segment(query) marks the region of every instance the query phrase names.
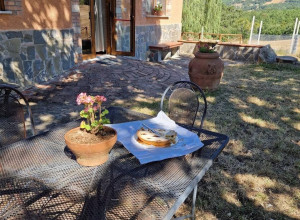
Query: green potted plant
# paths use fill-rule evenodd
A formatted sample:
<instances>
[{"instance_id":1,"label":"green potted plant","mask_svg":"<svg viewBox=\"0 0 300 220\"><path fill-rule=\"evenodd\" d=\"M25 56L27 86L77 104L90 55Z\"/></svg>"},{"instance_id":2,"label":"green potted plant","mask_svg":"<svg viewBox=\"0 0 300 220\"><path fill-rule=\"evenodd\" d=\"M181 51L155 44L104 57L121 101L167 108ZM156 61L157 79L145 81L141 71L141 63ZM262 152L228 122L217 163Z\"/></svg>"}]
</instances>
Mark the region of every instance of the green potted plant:
<instances>
[{"instance_id":1,"label":"green potted plant","mask_svg":"<svg viewBox=\"0 0 300 220\"><path fill-rule=\"evenodd\" d=\"M198 50L194 53L195 57L190 61L189 66L189 74L190 80L198 85L203 89L214 90L217 88L220 83L221 79L223 75L224 65L223 61L220 59L219 54L214 49L215 44L210 44L207 43L203 44L198 44L197 46Z\"/></svg>"},{"instance_id":2,"label":"green potted plant","mask_svg":"<svg viewBox=\"0 0 300 220\"><path fill-rule=\"evenodd\" d=\"M162 16L163 14L163 10L162 12L163 7L161 3L158 3L158 4L154 6L153 11L153 15Z\"/></svg>"},{"instance_id":3,"label":"green potted plant","mask_svg":"<svg viewBox=\"0 0 300 220\"><path fill-rule=\"evenodd\" d=\"M100 165L104 163L108 160L110 151L116 142L117 140L117 133L114 129L103 125L111 122L105 117L108 113L108 110L101 111L101 104L107 100L104 96L91 96L84 93L80 93L77 97L77 104L79 105L84 104L84 109L80 112L80 116L85 119L81 123L79 127L72 129L66 133L64 137L66 143L68 147L74 154L78 163L83 166L96 166Z\"/></svg>"}]
</instances>

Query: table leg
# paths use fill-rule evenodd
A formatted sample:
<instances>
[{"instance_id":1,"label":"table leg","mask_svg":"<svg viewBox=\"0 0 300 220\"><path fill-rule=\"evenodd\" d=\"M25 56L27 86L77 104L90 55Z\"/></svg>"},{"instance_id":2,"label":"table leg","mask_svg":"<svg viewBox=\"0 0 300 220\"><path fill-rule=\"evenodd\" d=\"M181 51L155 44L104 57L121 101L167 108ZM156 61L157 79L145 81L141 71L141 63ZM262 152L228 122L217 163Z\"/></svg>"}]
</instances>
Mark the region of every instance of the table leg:
<instances>
[{"instance_id":1,"label":"table leg","mask_svg":"<svg viewBox=\"0 0 300 220\"><path fill-rule=\"evenodd\" d=\"M195 220L195 213L196 201L197 195L198 185L196 185L193 190L192 208L192 210L190 214L176 218L171 219L174 220L182 220L190 218L190 219Z\"/></svg>"},{"instance_id":2,"label":"table leg","mask_svg":"<svg viewBox=\"0 0 300 220\"><path fill-rule=\"evenodd\" d=\"M192 220L196 219L195 218L195 208L197 195L197 191L198 185L196 185L193 191L193 195L192 208L192 214L191 212L192 218L191 216Z\"/></svg>"}]
</instances>

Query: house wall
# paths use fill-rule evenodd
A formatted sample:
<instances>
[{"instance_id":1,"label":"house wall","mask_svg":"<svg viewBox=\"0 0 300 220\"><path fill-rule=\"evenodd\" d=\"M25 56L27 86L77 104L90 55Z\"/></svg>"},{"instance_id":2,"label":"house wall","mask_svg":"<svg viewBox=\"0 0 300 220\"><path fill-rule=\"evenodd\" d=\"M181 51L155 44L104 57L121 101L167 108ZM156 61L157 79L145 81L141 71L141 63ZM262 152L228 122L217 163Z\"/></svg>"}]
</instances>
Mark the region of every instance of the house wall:
<instances>
[{"instance_id":1,"label":"house wall","mask_svg":"<svg viewBox=\"0 0 300 220\"><path fill-rule=\"evenodd\" d=\"M61 75L64 71L69 69L82 60L81 35L79 0L5 0L6 12L0 11L0 81L19 84L22 87L28 87L38 83L43 83ZM181 31L182 4L183 0L166 0L165 11L165 15L161 17L150 15L151 8L149 6L153 0L136 0L136 22L135 37L136 49L135 58L143 60L147 60L149 55L149 45L153 45L165 42L176 41L180 39Z\"/></svg>"},{"instance_id":2,"label":"house wall","mask_svg":"<svg viewBox=\"0 0 300 220\"><path fill-rule=\"evenodd\" d=\"M64 71L74 66L76 59L80 59L81 51L79 42L80 36L78 36L78 25L80 34L79 15L79 10L77 10L78 0L60 0L58 5L58 0L5 0L5 12L0 12L0 81L11 83L16 83L23 87L27 87L38 83L42 83L60 75Z\"/></svg>"},{"instance_id":3,"label":"house wall","mask_svg":"<svg viewBox=\"0 0 300 220\"><path fill-rule=\"evenodd\" d=\"M53 0L5 0L5 7L7 11L11 11L14 13L10 15L0 15L0 30L27 30L60 29L65 29L72 28L71 15L71 0L59 0L61 1Z\"/></svg>"},{"instance_id":4,"label":"house wall","mask_svg":"<svg viewBox=\"0 0 300 220\"><path fill-rule=\"evenodd\" d=\"M135 57L141 60L149 60L150 51L149 50L149 45L155 45L159 43L170 42L175 42L180 39L181 33L181 22L182 14L183 0L165 0L166 2L165 15L160 17L151 15L152 5L152 0L136 0L136 18L135 41L136 45L135 52Z\"/></svg>"},{"instance_id":5,"label":"house wall","mask_svg":"<svg viewBox=\"0 0 300 220\"><path fill-rule=\"evenodd\" d=\"M177 24L181 23L182 14L183 0L166 0L166 15L161 17L157 16L157 17L152 16L151 13L151 8L152 8L151 4L152 0L136 0L136 26L160 25L164 25Z\"/></svg>"}]
</instances>

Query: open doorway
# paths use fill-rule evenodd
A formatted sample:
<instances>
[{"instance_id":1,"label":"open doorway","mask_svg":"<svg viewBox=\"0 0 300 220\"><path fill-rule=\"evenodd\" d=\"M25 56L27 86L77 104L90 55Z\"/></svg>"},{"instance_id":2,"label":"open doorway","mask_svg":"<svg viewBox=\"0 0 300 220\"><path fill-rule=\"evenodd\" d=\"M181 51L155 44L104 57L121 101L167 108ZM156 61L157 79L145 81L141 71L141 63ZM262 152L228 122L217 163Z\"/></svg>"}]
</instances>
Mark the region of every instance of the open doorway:
<instances>
[{"instance_id":1,"label":"open doorway","mask_svg":"<svg viewBox=\"0 0 300 220\"><path fill-rule=\"evenodd\" d=\"M106 52L107 44L106 46L107 38L106 40L107 34L106 32L107 28L107 24L106 7L105 0L80 0L80 21L81 31L82 47L83 59L87 59L92 58L96 56L96 54L105 54Z\"/></svg>"},{"instance_id":2,"label":"open doorway","mask_svg":"<svg viewBox=\"0 0 300 220\"><path fill-rule=\"evenodd\" d=\"M134 56L135 52L135 0L80 0L80 21L81 31L82 47L83 59L88 59L93 58L98 54L107 54Z\"/></svg>"}]
</instances>

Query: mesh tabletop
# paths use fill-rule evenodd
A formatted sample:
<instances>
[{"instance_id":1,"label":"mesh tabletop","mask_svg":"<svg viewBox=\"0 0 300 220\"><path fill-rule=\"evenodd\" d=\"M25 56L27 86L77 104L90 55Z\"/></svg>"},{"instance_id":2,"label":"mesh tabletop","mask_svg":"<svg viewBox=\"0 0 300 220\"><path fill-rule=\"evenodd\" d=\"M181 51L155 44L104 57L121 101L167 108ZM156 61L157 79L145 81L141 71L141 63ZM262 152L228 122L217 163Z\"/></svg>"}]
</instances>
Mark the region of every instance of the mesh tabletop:
<instances>
[{"instance_id":1,"label":"mesh tabletop","mask_svg":"<svg viewBox=\"0 0 300 220\"><path fill-rule=\"evenodd\" d=\"M109 159L105 164L95 167L83 167L77 164L73 154L67 148L64 141L64 134L69 130L79 125L79 122L72 122L60 126L52 130L33 137L7 146L1 149L0 154L0 219L158 219L171 218L176 210L200 180L213 161L227 144L228 138L224 135L202 130L200 138L205 145L202 150L182 157L141 165L137 159L123 147L118 141L110 153ZM114 107L109 109L109 117L112 123L118 123L149 118L149 116Z\"/></svg>"}]
</instances>

